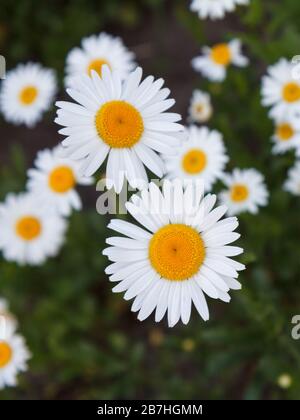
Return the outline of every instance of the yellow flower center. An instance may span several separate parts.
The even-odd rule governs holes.
[[[182,160],[182,165],[185,172],[192,175],[197,174],[203,171],[205,168],[207,164],[207,159],[206,154],[201,150],[197,149],[193,149],[191,150],[185,154]]]
[[[276,132],[277,135],[280,140],[285,141],[289,140],[294,134],[294,131],[291,125],[287,123],[282,123],[284,124],[281,124],[277,127]]]
[[[283,98],[285,101],[290,103],[298,101],[300,98],[300,86],[295,82],[289,82],[291,83],[287,83],[283,88],[282,93]]]
[[[161,277],[171,281],[181,281],[189,279],[198,272],[205,258],[205,245],[199,233],[191,227],[183,224],[170,224],[159,229],[153,236],[149,245],[149,258],[152,266]]]
[[[202,104],[196,104],[195,107],[195,111],[197,114],[201,114],[202,113],[204,109],[204,105]]]
[[[101,78],[102,72],[102,67],[103,65],[107,65],[110,67],[109,63],[104,59],[99,58],[101,59],[96,59],[92,60],[88,66],[87,71],[87,72],[90,77],[92,69],[93,70],[96,71],[99,75]]]
[[[247,186],[240,184],[235,184],[231,189],[231,197],[232,201],[236,202],[240,202],[246,200],[249,195],[249,191]]]
[[[73,171],[70,167],[65,166],[61,166],[56,168],[49,174],[49,185],[52,190],[57,193],[65,193],[71,189],[75,186],[75,179]]]
[[[19,96],[20,102],[24,105],[30,105],[36,100],[38,93],[38,91],[36,87],[34,86],[28,86],[24,88],[23,88],[20,93]]]
[[[99,136],[108,145],[113,148],[129,148],[135,145],[140,139],[144,130],[144,125],[142,117],[139,111],[134,106],[124,101],[116,100],[108,102],[101,107],[97,113],[95,119],[96,128]]]
[[[231,58],[231,53],[230,49],[226,43],[222,43],[214,46],[211,50],[211,58],[216,64],[224,66],[228,66],[230,64]]]
[[[40,221],[35,217],[33,216],[27,216],[20,218],[16,224],[16,231],[19,236],[23,239],[27,241],[30,241],[35,239],[40,235],[42,228]]]
[[[2,368],[6,366],[10,361],[12,357],[12,350],[10,346],[7,342],[3,341],[0,341],[0,368]]]

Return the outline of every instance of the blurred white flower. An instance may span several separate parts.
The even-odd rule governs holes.
[[[6,74],[6,79],[2,80],[0,95],[0,108],[3,115],[7,121],[17,125],[21,124],[25,124],[29,127],[33,127],[41,118],[43,113],[49,109],[55,96],[56,88],[56,80],[53,70],[42,68],[39,64],[31,63],[26,64],[21,64]]]
[[[79,176],[79,163],[73,160],[62,157],[62,147],[58,146],[52,150],[48,149],[38,152],[35,162],[36,168],[28,170],[28,180],[27,187],[30,192],[50,210],[51,208],[63,216],[70,216],[72,209],[80,210],[82,205],[80,197],[75,189],[76,185],[89,185],[93,183],[93,178]]]
[[[163,79],[154,80],[154,76],[150,76],[141,82],[143,69],[137,68],[123,83],[116,72],[111,72],[108,66],[103,66],[101,79],[97,72],[92,71],[92,77],[85,75],[79,79],[76,89],[67,89],[68,94],[79,104],[67,102],[57,102],[58,107],[56,123],[65,127],[58,132],[67,137],[62,143],[65,148],[65,156],[71,159],[80,160],[80,169],[83,176],[91,176],[96,172],[108,156],[106,171],[106,185],[108,189],[114,188],[117,193],[121,191],[125,176],[133,188],[144,188],[148,181],[144,165],[161,179],[165,171],[165,166],[163,160],[156,152],[163,153],[174,153],[174,149],[181,141],[175,136],[184,129],[178,122],[181,118],[180,114],[164,112],[175,104],[174,99],[167,99],[171,91],[167,88],[161,89],[164,83]]]
[[[299,114],[300,114],[300,80],[295,79],[293,72],[294,64],[283,58],[282,58],[275,64],[268,67],[268,74],[262,78],[262,103],[264,106],[271,107],[269,114],[269,116],[275,120],[282,120],[288,118],[293,118]]]
[[[195,123],[201,123],[206,122],[212,117],[213,109],[211,103],[211,99],[209,94],[198,89],[193,92],[190,104],[189,110],[189,114],[188,118],[190,122]]]
[[[0,229],[1,233],[0,240],[0,245],[4,258],[10,261],[14,261],[22,265],[40,265],[49,257],[55,256],[58,252],[63,243],[65,236],[66,222],[63,218],[44,206],[31,194],[9,194],[4,203],[0,205]]]
[[[235,9],[237,5],[248,5],[250,0],[193,0],[190,7],[192,11],[197,12],[201,19],[211,18],[212,20],[224,18],[226,12],[231,12]]]
[[[299,196],[300,196],[300,161],[297,161],[293,167],[289,169],[288,173],[288,177],[285,183],[284,184],[284,189],[294,195]]]
[[[242,288],[236,279],[245,266],[229,258],[243,253],[241,248],[227,245],[238,239],[240,235],[234,231],[238,225],[236,217],[220,220],[226,211],[226,206],[221,206],[213,209],[216,199],[216,195],[208,195],[203,198],[202,193],[197,184],[192,182],[185,188],[178,180],[172,182],[165,180],[161,191],[153,182],[149,184],[148,190],[144,190],[140,196],[134,195],[126,205],[128,211],[143,228],[122,220],[112,220],[108,227],[126,236],[108,238],[107,243],[111,246],[103,251],[113,263],[105,269],[112,282],[119,282],[112,292],[125,292],[124,300],[134,299],[131,311],[138,312],[138,319],[143,322],[156,308],[155,321],[159,322],[168,312],[168,323],[171,328],[181,319],[185,325],[189,322],[193,302],[200,315],[205,321],[209,319],[209,311],[204,293],[214,299],[220,299],[226,302],[230,301],[229,290]]]
[[[223,81],[226,77],[227,69],[231,64],[240,67],[244,67],[248,64],[248,60],[241,52],[241,43],[239,39],[234,39],[227,43],[223,43],[217,44],[212,47],[202,47],[202,55],[195,57],[192,61],[192,65],[195,70],[199,72],[205,77],[212,81],[219,82]]]
[[[19,372],[27,371],[27,361],[31,356],[27,348],[23,337],[15,333],[15,329],[14,325],[7,321],[5,331],[5,336],[0,338],[0,390],[7,386],[17,386],[17,376]]]
[[[273,144],[272,152],[275,154],[281,154],[293,149],[298,153],[300,152],[300,123],[293,119],[287,119],[283,120],[277,120],[275,128],[275,132],[272,138]]]
[[[109,66],[112,71],[117,71],[122,79],[125,79],[136,66],[134,60],[134,54],[125,47],[121,38],[112,36],[103,32],[98,35],[93,35],[83,39],[81,43],[81,48],[77,47],[73,48],[69,53],[66,60],[66,74],[65,83],[67,87],[72,87],[76,88],[76,77],[85,74],[90,75],[92,70],[96,71],[101,77],[102,67],[105,64]]]
[[[233,215],[245,212],[249,212],[255,215],[258,211],[260,206],[267,206],[269,194],[264,182],[264,178],[261,173],[254,169],[234,169],[232,174],[224,174],[223,181],[228,189],[222,191],[219,195],[220,202],[228,207],[228,214]]]
[[[227,155],[222,136],[217,130],[210,130],[206,127],[199,128],[195,126],[190,126],[186,131],[187,135],[185,139],[175,155],[165,157],[167,172],[167,178],[171,179],[180,178],[185,182],[194,179],[202,180],[206,191],[210,191],[214,183],[223,175],[225,166],[229,159]]]

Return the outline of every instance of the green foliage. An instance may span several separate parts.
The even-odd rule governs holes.
[[[166,35],[171,19],[176,28],[180,28],[197,50],[203,45],[237,36],[244,42],[251,65],[245,69],[230,69],[227,80],[222,84],[213,84],[190,72],[190,62],[186,63],[187,75],[180,75],[182,80],[192,75],[198,87],[211,92],[215,111],[211,125],[223,132],[231,159],[228,167],[255,167],[265,174],[271,195],[270,205],[255,216],[245,214],[240,217],[241,246],[246,250],[241,259],[248,267],[241,275],[242,291],[232,293],[231,304],[209,301],[211,320],[206,324],[194,313],[189,326],[169,329],[163,324],[156,326],[152,318],[141,324],[130,311],[130,305],[119,295],[113,295],[104,271],[107,262],[101,253],[108,231],[106,227],[109,218],[98,216],[93,206],[70,218],[68,239],[60,255],[40,268],[21,267],[0,260],[0,294],[8,298],[33,355],[28,373],[20,375],[20,387],[1,391],[0,398],[84,399],[89,398],[184,398],[298,399],[300,394],[300,342],[291,339],[291,317],[299,312],[300,293],[299,282],[299,225],[300,201],[282,191],[282,184],[294,159],[293,155],[271,156],[270,138],[273,127],[260,103],[260,80],[267,66],[283,56],[290,57],[299,53],[300,39],[300,3],[294,0],[278,1],[251,0],[251,6],[241,8],[223,22],[202,22],[188,8],[189,1],[135,0],[86,0],[39,2],[31,0],[16,3],[2,0],[0,16],[0,46],[7,58],[9,68],[20,61],[35,59],[57,70],[62,81],[65,55],[82,37],[101,30],[108,30],[133,37],[143,29],[144,22],[150,19],[154,28],[150,35],[157,42]],[[0,190],[1,200],[9,191],[20,191],[24,188],[26,169],[31,162],[23,146],[12,146],[10,157],[0,171]],[[167,56],[153,57],[167,74],[178,64]],[[286,391],[277,386],[278,377],[285,372],[291,376],[292,384]],[[10,142],[14,137],[4,139],[1,133],[2,142]],[[176,50],[179,64],[182,51]],[[91,188],[92,203],[97,198]],[[186,105],[190,98],[180,98]],[[7,134],[7,125],[0,129]],[[181,80],[175,86],[181,88]],[[176,87],[172,94],[177,97]]]

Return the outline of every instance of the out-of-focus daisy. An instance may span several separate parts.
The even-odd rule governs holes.
[[[47,257],[55,256],[58,252],[63,242],[66,228],[66,222],[62,217],[51,211],[47,207],[42,205],[32,194],[21,194],[19,195],[9,194],[4,204],[0,205],[0,229],[1,233],[0,240],[0,249],[2,250],[4,258],[10,261],[14,261],[20,264],[39,265],[43,263]]]
[[[201,19],[211,18],[212,20],[224,18],[226,12],[232,12],[237,5],[248,5],[250,0],[193,0],[190,7],[192,11],[197,12]]]
[[[225,79],[229,65],[234,65],[242,68],[248,64],[248,60],[241,52],[241,43],[239,39],[234,39],[227,43],[223,43],[217,44],[210,48],[208,47],[203,47],[201,56],[195,57],[192,61],[192,65],[194,69],[210,80],[217,82],[221,82]]]
[[[215,130],[210,131],[207,127],[200,127],[192,126],[187,129],[187,136],[178,150],[176,156],[166,156],[167,177],[171,179],[179,178],[184,181],[188,181],[192,179],[197,179],[202,180],[206,191],[210,191],[215,181],[222,177],[224,169],[228,159],[221,134]]]
[[[264,76],[262,80],[262,103],[264,106],[271,107],[269,114],[272,119],[280,120],[292,117],[300,113],[300,80],[297,80],[293,75],[293,64],[286,59],[282,58],[275,64],[268,68],[268,75]]]
[[[284,153],[289,150],[293,149],[300,150],[300,126],[295,119],[293,120],[283,120],[276,122],[275,132],[272,139],[274,145],[272,150],[274,154],[280,154]]]
[[[28,350],[24,341],[23,337],[15,333],[15,329],[14,325],[9,322],[7,322],[2,336],[0,336],[0,390],[7,386],[15,386],[17,383],[17,376],[19,372],[27,371],[27,362],[30,357],[30,354]]]
[[[42,68],[39,64],[31,63],[17,65],[19,66],[8,72],[5,79],[2,81],[0,95],[0,105],[1,111],[7,121],[18,125],[25,124],[29,127],[34,126],[41,118],[43,113],[49,109],[54,97],[56,90],[56,80],[53,70]]]
[[[194,90],[191,100],[189,111],[189,121],[196,123],[202,123],[207,121],[211,118],[213,111],[211,103],[210,95],[207,93],[200,90]]]
[[[9,305],[6,299],[0,297],[0,339],[1,337],[1,328],[5,328],[7,326],[5,325],[7,321],[9,322],[16,327],[17,325],[17,321],[15,317],[11,312],[9,308]]]
[[[288,177],[284,185],[284,189],[294,195],[299,196],[300,196],[300,161],[297,161],[293,167],[288,171]]]
[[[232,174],[224,174],[223,181],[228,188],[220,193],[219,196],[221,203],[227,206],[229,215],[234,215],[243,212],[249,212],[255,215],[258,211],[260,206],[266,206],[268,202],[268,191],[264,182],[264,178],[261,173],[254,169],[234,169]]]
[[[125,47],[121,38],[112,36],[105,33],[101,33],[98,35],[93,35],[82,40],[81,44],[81,48],[76,47],[71,50],[67,57],[66,64],[66,85],[75,87],[74,83],[76,76],[84,74],[91,75],[92,70],[96,71],[101,76],[102,72],[102,68],[104,64],[108,65],[112,71],[118,71],[121,79],[125,79],[134,68],[135,67],[134,58],[134,54]]]
[[[96,72],[92,71],[92,78],[84,74],[78,82],[76,89],[67,89],[68,94],[79,104],[64,102],[56,103],[61,108],[57,112],[56,122],[65,127],[58,132],[68,137],[62,143],[65,148],[65,156],[71,159],[80,160],[81,166],[81,173],[85,176],[90,176],[94,174],[108,156],[106,171],[106,185],[108,189],[114,188],[118,194],[121,190],[125,176],[133,188],[143,188],[147,183],[147,176],[144,165],[160,178],[164,175],[165,167],[162,159],[156,152],[163,153],[174,153],[174,148],[181,142],[176,136],[184,128],[176,122],[182,118],[178,114],[165,112],[176,102],[172,99],[167,99],[170,93],[169,89],[162,87],[164,83],[163,79],[154,80],[153,76],[149,76],[141,83],[142,69],[138,68],[122,83],[116,72],[111,72],[108,66],[104,66],[102,70],[102,79]]]
[[[39,152],[35,161],[36,169],[30,169],[28,172],[28,181],[27,186],[29,191],[39,200],[40,200],[49,211],[52,209],[62,215],[67,216],[71,214],[72,209],[81,210],[81,200],[79,195],[75,189],[76,185],[89,185],[93,182],[93,178],[84,177],[80,176],[78,168],[79,166],[78,162],[61,157],[61,145],[51,150],[47,149]]]
[[[117,292],[126,292],[124,296],[125,300],[134,299],[131,311],[138,312],[138,320],[144,320],[155,310],[155,319],[158,323],[168,312],[168,323],[171,328],[181,319],[185,325],[190,321],[192,301],[203,320],[209,320],[209,311],[204,293],[215,299],[220,299],[227,302],[231,299],[227,292],[231,289],[238,289],[242,286],[237,280],[239,270],[243,270],[245,266],[229,258],[241,254],[243,249],[227,245],[239,238],[239,234],[234,232],[238,225],[236,217],[220,220],[226,211],[225,205],[213,209],[216,199],[216,195],[207,195],[204,199],[198,183],[190,182],[185,189],[178,180],[173,182],[166,180],[163,184],[162,192],[154,183],[150,183],[148,190],[143,190],[141,196],[135,195],[126,205],[128,211],[143,227],[121,220],[112,220],[108,227],[126,236],[108,238],[107,243],[111,246],[103,251],[113,263],[107,267],[106,273],[110,275],[110,281],[119,283],[112,291]]]

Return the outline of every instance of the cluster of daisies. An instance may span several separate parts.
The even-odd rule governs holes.
[[[18,324],[16,318],[10,313],[8,302],[4,299],[0,297],[0,390],[7,386],[15,386],[17,382],[17,377],[18,373],[27,370],[27,362],[30,358],[30,353],[22,336],[17,333]]]
[[[267,107],[270,107],[269,115],[274,124],[274,133],[272,137],[273,146],[271,151],[275,154],[282,154],[293,150],[296,159],[294,166],[289,169],[287,179],[284,184],[283,188],[293,194],[299,196],[300,194],[300,104],[300,78],[293,63],[282,57],[278,62],[268,68],[268,73],[262,78],[262,104]]]

